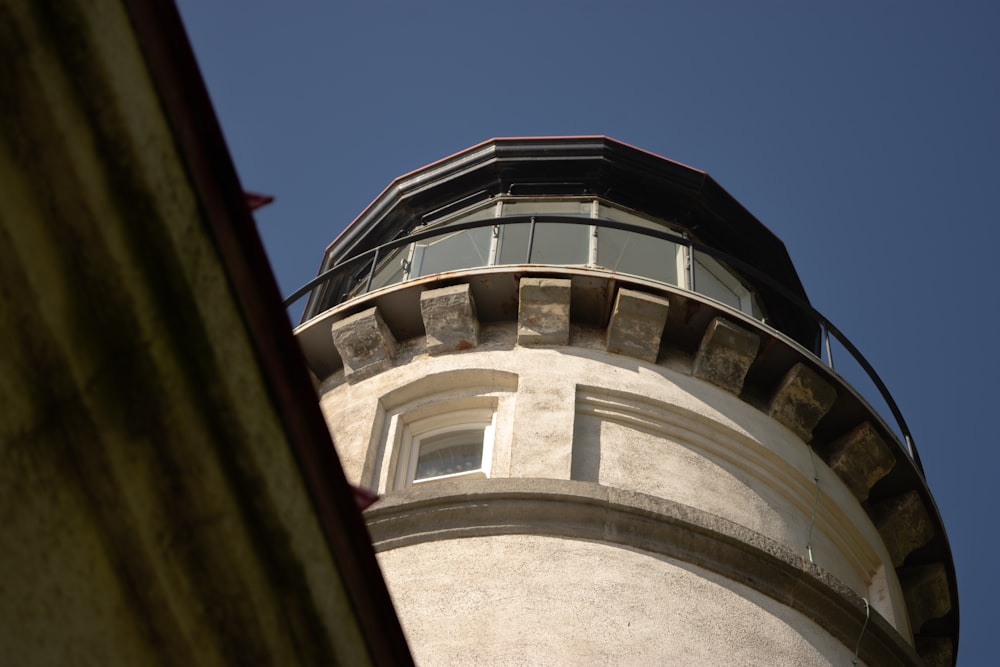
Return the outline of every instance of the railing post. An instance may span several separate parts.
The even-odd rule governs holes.
[[[492,266],[496,265],[499,252],[501,227],[499,223],[492,225],[492,231],[488,259],[488,265]]]
[[[597,225],[591,225],[591,237],[588,250],[588,266],[593,267],[598,266],[598,257],[599,229]]]
[[[526,260],[525,263],[530,265],[531,260],[533,245],[533,240],[535,228],[535,218],[533,215],[530,220],[529,227],[528,243],[527,244]]]
[[[365,286],[364,293],[369,293],[373,279],[374,274],[378,260],[379,252],[379,247],[376,247],[374,253],[371,266],[369,273],[367,277]]]
[[[696,291],[695,284],[694,257],[694,251],[693,246],[689,244],[684,244],[685,260],[685,267],[687,275],[687,289],[693,292]],[[688,239],[686,232],[683,236],[683,238]]]
[[[821,321],[820,324],[825,347],[827,356],[827,361],[828,365],[832,370],[834,367],[834,363],[832,355],[832,349],[830,339],[829,330],[825,321]]]

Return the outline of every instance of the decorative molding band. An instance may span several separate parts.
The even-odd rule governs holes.
[[[493,535],[526,534],[586,540],[635,549],[699,566],[753,589],[808,617],[846,646],[853,647],[861,636],[860,657],[866,664],[883,666],[924,664],[913,648],[875,611],[866,624],[865,601],[830,574],[772,540],[729,521],[683,504],[587,482],[543,479],[494,479],[442,482],[388,494],[365,513],[377,553],[432,541]]]
[[[708,459],[723,461],[753,479],[752,487],[757,490],[766,488],[792,505],[806,521],[814,503],[815,486],[812,479],[773,451],[755,440],[677,404],[654,400],[648,397],[597,387],[578,385],[576,408],[577,414],[585,414],[647,432],[699,452]],[[870,584],[872,575],[883,562],[842,508],[821,487],[817,515],[817,526],[839,553],[836,557],[848,559],[851,568],[859,579]]]

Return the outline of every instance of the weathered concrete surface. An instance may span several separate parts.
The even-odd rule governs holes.
[[[873,510],[876,525],[889,549],[894,566],[900,567],[911,552],[927,543],[934,535],[933,525],[924,503],[917,492],[910,491],[904,494],[879,503]]]
[[[473,298],[468,283],[425,291],[420,295],[420,308],[426,334],[426,347],[431,354],[468,349],[478,345],[479,325]]]
[[[605,344],[609,352],[627,355],[649,362],[656,362],[661,340],[668,313],[669,303],[665,298],[625,288],[619,288],[607,329]]]
[[[832,406],[837,397],[836,390],[815,371],[806,364],[797,363],[788,371],[772,397],[768,411],[769,415],[793,431],[806,442],[812,439],[812,430]]]
[[[409,548],[408,553],[386,552],[379,557],[401,607],[417,612],[405,615],[405,628],[415,647],[415,656],[421,663],[438,665],[499,664],[611,664],[688,665],[751,664],[790,665],[849,663],[850,652],[806,619],[744,589],[729,591],[731,583],[680,563],[588,542],[519,535],[491,538],[469,538],[462,553],[455,553],[454,543],[440,542]],[[443,571],[450,573],[450,580],[475,581],[475,585],[451,586]],[[521,594],[511,595],[506,582],[517,579]]]
[[[746,375],[758,352],[760,341],[760,336],[721,318],[716,317],[709,325],[703,337],[693,365],[693,374],[698,377],[737,395],[741,392]]]
[[[437,404],[463,406],[473,396],[499,396],[491,482],[512,478],[576,479],[671,500],[712,514],[805,556],[805,545],[811,540],[816,563],[855,591],[864,591],[881,614],[907,635],[906,613],[882,538],[854,496],[820,460],[822,481],[818,517],[810,530],[815,491],[813,463],[808,447],[792,432],[734,394],[677,370],[653,368],[604,351],[598,338],[594,350],[515,346],[516,326],[511,322],[482,328],[479,347],[451,355],[427,355],[419,341],[403,346],[392,368],[357,383],[326,382],[321,403],[349,476],[386,494],[392,491],[394,443],[390,427],[395,410],[426,410]],[[889,569],[885,577],[872,578],[883,566]],[[388,412],[381,417],[375,408],[382,404]]]
[[[896,461],[888,446],[870,422],[866,421],[839,439],[832,445],[828,459],[828,464],[842,479],[861,502],[866,501],[873,486],[891,471]]]
[[[344,374],[349,378],[354,375],[367,376],[385,369],[391,364],[398,345],[395,338],[376,308],[376,306],[334,323],[331,328],[333,342],[344,363]]]
[[[570,308],[571,294],[571,280],[527,277],[521,279],[519,289],[517,344],[525,346],[534,345],[566,345],[569,341]]]

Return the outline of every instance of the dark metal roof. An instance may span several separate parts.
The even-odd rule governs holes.
[[[459,202],[468,203],[502,194],[554,194],[598,196],[665,221],[686,232],[695,241],[729,254],[765,273],[808,304],[808,300],[784,244],[736,200],[704,172],[602,136],[579,137],[494,138],[395,179],[325,251],[320,274],[344,260],[409,232],[429,214]],[[817,328],[764,284],[746,276],[757,291],[775,325],[812,350],[816,347]],[[314,290],[305,309],[305,320],[334,305],[339,285]]]

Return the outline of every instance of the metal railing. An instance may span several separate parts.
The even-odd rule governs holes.
[[[285,299],[284,305],[286,309],[315,289],[352,276],[354,280],[348,289],[327,304],[328,308],[370,291],[379,263],[396,250],[414,243],[467,230],[527,223],[529,227],[525,264],[531,264],[536,224],[563,224],[620,230],[670,242],[687,248],[689,253],[701,253],[721,262],[746,277],[767,288],[785,300],[818,327],[822,343],[820,353],[809,351],[817,360],[834,370],[831,339],[836,340],[866,374],[885,403],[897,425],[907,453],[923,475],[923,468],[910,431],[898,407],[878,373],[850,340],[822,314],[796,294],[755,267],[731,255],[675,234],[628,223],[598,218],[536,214],[532,215],[514,215],[453,223],[415,232],[380,245],[343,260],[303,285]],[[776,326],[766,323],[772,328],[787,335],[791,335]]]

